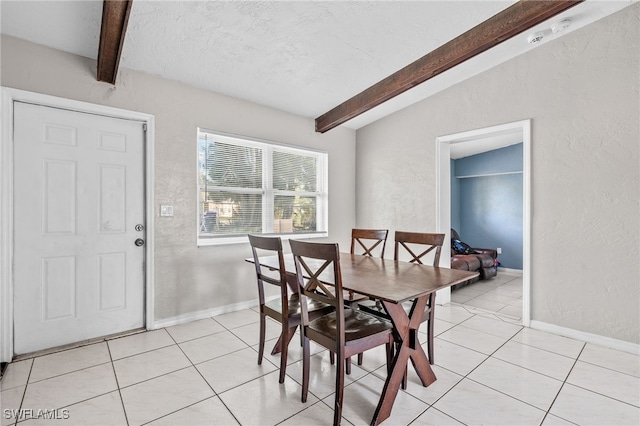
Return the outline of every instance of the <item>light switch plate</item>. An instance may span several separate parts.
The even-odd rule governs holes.
[[[171,205],[161,205],[160,208],[160,216],[164,216],[169,217],[173,216],[173,206]]]

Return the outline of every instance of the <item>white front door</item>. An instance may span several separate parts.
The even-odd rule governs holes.
[[[145,247],[134,244],[144,242],[144,145],[145,137],[142,122],[115,118],[18,102],[14,106],[14,354],[21,354],[141,327],[144,321],[144,267]]]

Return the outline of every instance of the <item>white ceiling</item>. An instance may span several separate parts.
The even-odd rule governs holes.
[[[120,66],[148,73],[311,118],[315,118],[399,69],[514,3],[514,1],[225,1],[158,1],[134,0]],[[356,129],[533,48],[630,5],[635,0],[613,1],[588,0],[553,19],[492,49],[348,122],[344,126]],[[96,59],[101,21],[102,1],[3,1],[1,5],[1,33],[13,36],[90,58]],[[572,26],[562,33],[552,34],[550,26],[565,16],[572,17]],[[545,32],[545,39],[536,45],[527,44],[527,36],[536,30]]]

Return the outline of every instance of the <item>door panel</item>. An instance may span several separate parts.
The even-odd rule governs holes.
[[[144,138],[143,123],[17,102],[14,106],[14,349],[16,355],[141,327],[144,322],[144,262],[145,248],[135,246],[134,240],[145,237],[144,231],[136,231],[135,226],[144,223]]]

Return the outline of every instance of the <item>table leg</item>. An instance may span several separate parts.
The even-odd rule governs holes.
[[[286,272],[286,280],[290,290],[291,290],[292,296],[297,294],[299,291],[296,275],[295,273]],[[278,339],[272,350],[271,355],[277,354],[281,352],[283,335],[281,334]],[[298,327],[297,325],[289,328],[287,337],[289,342],[291,341]]]
[[[391,372],[387,377],[380,399],[370,425],[378,425],[390,416],[391,410],[404,376],[409,358],[425,387],[434,382],[436,377],[423,350],[420,345],[417,336],[428,295],[418,299],[410,317],[401,305],[383,301],[384,306],[391,318],[396,332],[401,341],[399,348],[392,361]]]
[[[283,335],[282,332],[272,350],[271,355],[274,355],[280,353],[282,348],[282,343]],[[287,337],[289,343],[292,339],[298,327],[294,326],[295,327],[290,327],[288,330]]]

